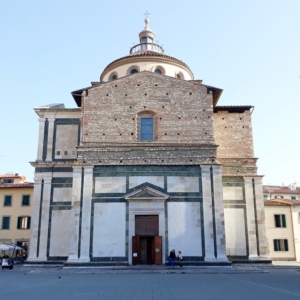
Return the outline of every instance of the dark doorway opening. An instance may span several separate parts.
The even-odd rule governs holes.
[[[159,219],[158,215],[135,215],[135,236],[132,237],[132,261],[133,265],[138,264],[162,264],[162,238],[159,234]]]
[[[154,237],[152,236],[143,236],[145,237],[140,237],[139,241],[140,245],[140,264],[154,264]]]

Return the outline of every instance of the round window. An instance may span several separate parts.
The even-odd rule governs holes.
[[[132,69],[130,72],[130,74],[133,74],[138,73],[138,70],[136,69]]]
[[[182,73],[183,72],[178,72],[176,75],[177,78],[180,79],[184,79],[184,77]]]
[[[109,79],[107,80],[111,81],[115,80],[119,77],[118,76],[116,72],[112,72],[114,73],[110,74]]]

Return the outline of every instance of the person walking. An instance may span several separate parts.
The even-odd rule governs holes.
[[[176,257],[176,253],[174,248],[173,250],[171,250],[169,257],[169,262],[171,267],[174,267]]]
[[[178,254],[177,258],[178,257],[180,267],[182,268],[182,262],[183,258],[182,253],[179,249]]]

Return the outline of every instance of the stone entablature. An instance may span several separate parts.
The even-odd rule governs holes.
[[[223,167],[223,176],[257,176],[257,168],[256,161],[257,163],[257,158],[242,157],[232,158],[223,158],[217,157],[217,162],[221,164]]]
[[[78,163],[85,163],[107,165],[123,165],[127,164],[134,165],[186,165],[184,164],[191,165],[199,164],[214,163],[216,159],[216,145],[212,144],[185,145],[183,144],[155,144],[145,143],[129,145],[103,144],[98,143],[95,145],[85,145],[78,147]]]

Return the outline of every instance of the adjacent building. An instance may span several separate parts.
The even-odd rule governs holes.
[[[269,249],[269,255],[272,260],[281,260],[300,261],[300,200],[277,199],[268,200],[263,204],[265,205],[266,231]]]
[[[270,185],[264,185],[263,188],[264,200],[279,199],[299,200],[300,200],[300,187],[294,183],[287,186],[283,185],[282,186]]]
[[[27,182],[25,180],[26,178],[17,174],[8,174],[0,175],[0,197],[1,201],[0,218],[1,223],[0,232],[0,243],[12,244],[23,247],[24,251],[18,251],[17,255],[24,257],[27,257],[28,249],[30,242],[30,235],[31,221],[32,207],[33,183]]]
[[[71,92],[78,108],[65,108],[63,104],[54,104],[35,108],[39,121],[39,134],[37,159],[30,163],[35,167],[33,212],[29,261],[34,262],[60,260],[68,263],[127,264],[165,264],[171,249],[182,250],[185,263],[194,264],[208,263],[227,264],[231,260],[268,260],[268,253],[264,222],[264,206],[261,177],[257,173],[256,160],[254,156],[251,120],[252,106],[218,106],[222,90],[195,79],[190,67],[179,59],[165,54],[163,47],[154,42],[154,33],[145,19],[145,28],[139,34],[139,43],[131,48],[129,55],[119,58],[107,65],[100,76],[100,82],[92,82],[91,86]]]

